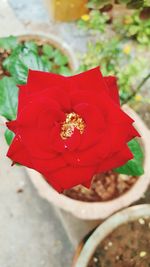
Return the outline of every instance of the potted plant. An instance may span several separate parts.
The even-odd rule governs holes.
[[[85,244],[83,248],[79,257],[73,266],[76,267],[82,267],[111,266],[109,267],[118,266],[148,266],[149,258],[149,238],[150,216],[150,204],[139,205],[130,207],[119,212],[112,216],[99,226],[92,234]]]
[[[144,165],[145,173],[136,179],[131,179],[134,181],[120,193],[114,192],[106,198],[93,200],[93,202],[89,202],[84,195],[84,199],[81,200],[80,198],[74,199],[73,195],[68,195],[68,191],[63,194],[59,194],[45,182],[41,174],[37,173],[31,169],[27,169],[29,174],[39,193],[45,198],[60,208],[70,212],[77,217],[82,219],[93,220],[106,218],[108,216],[112,213],[130,204],[141,197],[145,191],[149,183],[149,168],[148,164],[149,160],[149,132],[146,127],[137,114],[127,107],[124,107],[125,112],[129,114],[136,122],[136,127],[139,131],[142,137],[142,140],[144,152]],[[43,50],[41,52],[41,44],[37,54],[37,48],[35,43],[30,41],[26,42],[24,36],[21,44],[17,45],[16,39],[13,38],[0,40],[4,48],[9,46],[14,47],[13,51],[10,55],[6,53],[6,57],[3,62],[4,74],[13,77],[4,77],[1,81],[1,90],[2,94],[1,113],[8,120],[15,119],[16,114],[17,96],[17,90],[16,83],[26,83],[27,73],[28,68],[47,70],[52,67],[49,64],[52,55],[58,56],[54,60],[54,66],[59,59],[64,64],[66,64],[66,59],[57,52],[57,53],[48,45],[42,47],[45,54],[43,56]],[[136,172],[136,176],[140,176],[137,174],[142,174],[142,169],[137,167],[140,166],[142,159],[142,153],[138,145],[131,145],[136,150],[137,156],[137,160],[135,160],[134,170]],[[7,130],[5,135],[9,144],[14,136],[11,130]],[[114,182],[111,181],[113,175],[109,175],[109,184],[114,186]],[[61,73],[59,68],[53,67],[52,71],[59,73]],[[100,177],[95,185],[96,189],[99,188]],[[8,102],[8,94],[12,95],[11,103]],[[106,186],[105,193],[109,192],[110,188]],[[121,183],[124,178],[128,181],[127,175],[121,179]],[[124,170],[120,170],[122,174],[127,174]],[[98,73],[98,69],[94,71]],[[103,185],[105,187],[106,180]],[[126,182],[123,182],[123,187],[124,185]],[[91,208],[93,212],[91,214]],[[33,36],[31,37],[33,41]],[[135,177],[135,172],[133,174]],[[115,180],[119,180],[115,178]]]

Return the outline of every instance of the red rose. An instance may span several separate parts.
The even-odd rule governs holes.
[[[115,77],[103,77],[98,67],[89,71],[70,77],[66,77],[55,74],[36,71],[29,71],[28,81],[26,85],[19,86],[20,90],[17,119],[7,124],[9,129],[16,134],[7,154],[13,161],[34,169],[40,172],[45,178],[56,190],[60,192],[65,189],[68,189],[76,185],[81,184],[88,187],[94,174],[112,169],[123,165],[133,157],[133,156],[127,145],[130,140],[139,134],[132,125],[133,121],[129,116],[122,111],[120,107],[117,86]]]

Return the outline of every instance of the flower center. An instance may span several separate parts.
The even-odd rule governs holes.
[[[85,127],[85,123],[83,119],[77,114],[74,112],[66,114],[66,120],[62,123],[60,136],[61,136],[62,139],[66,139],[72,136],[73,133],[75,128],[79,130],[81,135],[82,134],[83,134]]]

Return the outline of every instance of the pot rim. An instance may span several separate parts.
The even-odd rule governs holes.
[[[42,175],[34,170],[27,168],[26,169],[33,183],[38,190],[39,195],[58,207],[73,214],[77,218],[90,220],[99,219],[104,219],[120,209],[128,206],[132,203],[138,200],[143,195],[147,188],[150,182],[150,163],[149,165],[150,157],[150,132],[144,123],[139,117],[132,109],[127,106],[124,106],[123,110],[130,114],[137,123],[136,127],[139,131],[143,139],[143,142],[145,154],[144,167],[145,173],[141,176],[139,178],[135,184],[131,188],[131,189],[119,197],[112,200],[101,202],[85,202],[73,199],[66,196],[57,192],[50,186],[47,183],[42,177]]]
[[[125,209],[121,211],[120,211],[113,215],[100,225],[98,227],[86,242],[79,256],[75,265],[73,266],[78,267],[86,267],[90,260],[97,247],[101,242],[103,240],[107,237],[110,233],[121,225],[130,221],[133,221],[141,217],[150,217],[150,204],[139,204],[141,205],[136,205]]]

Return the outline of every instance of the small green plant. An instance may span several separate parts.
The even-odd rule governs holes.
[[[144,20],[140,19],[139,12],[134,12],[132,16],[125,16],[123,20],[123,25],[121,25],[121,26],[124,36],[130,37],[136,39],[140,44],[145,45],[149,45],[150,43],[150,19],[146,20]]]
[[[92,10],[89,14],[83,15],[79,21],[78,19],[78,26],[83,29],[86,30],[94,30],[102,32],[106,31],[105,30],[106,25],[109,20],[109,16],[107,14],[99,12],[98,10]]]

